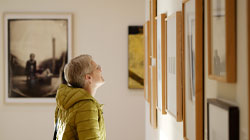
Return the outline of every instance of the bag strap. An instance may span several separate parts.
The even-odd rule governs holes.
[[[56,107],[55,115],[56,123],[54,131],[54,135],[53,140],[56,140],[57,133],[58,129],[57,131],[58,120],[59,108]]]
[[[53,140],[56,140],[57,132],[57,127],[58,121],[56,121],[55,129],[54,134]]]

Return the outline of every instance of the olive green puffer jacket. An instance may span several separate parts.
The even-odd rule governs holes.
[[[55,124],[58,120],[57,129],[57,137],[56,135],[57,140],[106,140],[106,133],[104,123],[102,107],[87,91],[81,88],[73,88],[63,84],[61,84],[57,92],[56,99],[57,105],[55,113]]]

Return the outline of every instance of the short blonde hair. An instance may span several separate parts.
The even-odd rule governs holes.
[[[72,59],[69,63],[65,65],[64,70],[64,74],[65,79],[69,85],[75,87],[80,88],[84,88],[85,82],[85,78],[84,78],[86,74],[92,73],[94,69],[92,63],[92,56],[84,54],[85,55],[81,55]]]

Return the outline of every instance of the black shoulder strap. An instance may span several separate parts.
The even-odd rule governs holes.
[[[58,120],[56,120],[56,124],[55,127],[53,140],[56,140],[57,132],[57,128]]]
[[[53,140],[56,140],[57,132],[58,118],[59,109],[60,108],[56,107],[55,116],[56,123],[54,131],[54,135]]]

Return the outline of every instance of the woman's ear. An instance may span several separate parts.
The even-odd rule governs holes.
[[[85,81],[89,83],[87,84],[91,84],[92,80],[92,76],[88,74],[86,74],[85,77]]]
[[[85,75],[85,80],[91,80],[92,77],[88,74]]]

